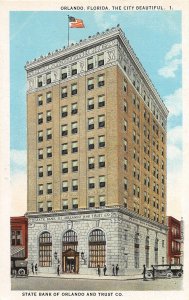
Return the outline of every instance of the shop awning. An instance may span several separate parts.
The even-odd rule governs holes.
[[[17,257],[24,258],[25,256],[25,251],[24,247],[20,246],[11,246],[11,259],[12,257],[19,258]]]

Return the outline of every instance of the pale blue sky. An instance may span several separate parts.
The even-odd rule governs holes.
[[[181,70],[181,14],[179,11],[143,12],[88,12],[74,11],[68,13],[72,16],[83,19],[85,25],[85,29],[70,29],[70,40],[76,42],[96,33],[115,26],[119,23],[136,54],[162,98],[170,110],[170,114],[168,124],[168,153],[169,154],[168,161],[168,189],[173,185],[169,183],[169,178],[175,174],[174,180],[177,181],[178,171],[181,167],[182,159],[182,142],[181,138],[182,118],[182,112],[181,89],[182,85]],[[26,152],[26,74],[24,67],[26,62],[67,45],[67,12],[10,12],[10,55],[11,111],[11,159],[12,175],[22,172],[26,173],[26,160],[24,156]]]

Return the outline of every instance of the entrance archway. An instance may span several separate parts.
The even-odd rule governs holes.
[[[79,271],[79,253],[72,249],[69,249],[62,253],[62,268],[63,272],[72,273],[78,273]]]

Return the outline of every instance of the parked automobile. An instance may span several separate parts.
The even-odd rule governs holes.
[[[178,277],[182,277],[183,273],[183,266],[182,264],[176,265],[167,264],[163,265],[153,265],[152,268],[147,270],[146,273],[146,278],[153,278],[153,266],[154,268],[154,277],[157,278],[161,278],[165,277],[167,278]]]
[[[28,276],[28,271],[27,266],[28,262],[24,260],[16,260],[15,263],[15,275],[18,276]]]

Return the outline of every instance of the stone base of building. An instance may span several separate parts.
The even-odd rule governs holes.
[[[105,264],[107,269],[106,275],[112,275],[113,271],[116,272],[116,264],[119,268],[118,275],[141,274],[144,265],[149,267],[153,264],[166,264],[167,242],[167,226],[157,223],[130,211],[122,207],[98,208],[96,209],[83,209],[72,211],[68,211],[41,213],[28,213],[28,265],[30,269],[32,263],[37,264],[39,273],[57,273],[58,269],[62,274],[63,272],[93,275],[98,274],[97,266],[99,265],[101,274],[103,274],[103,268]]]

